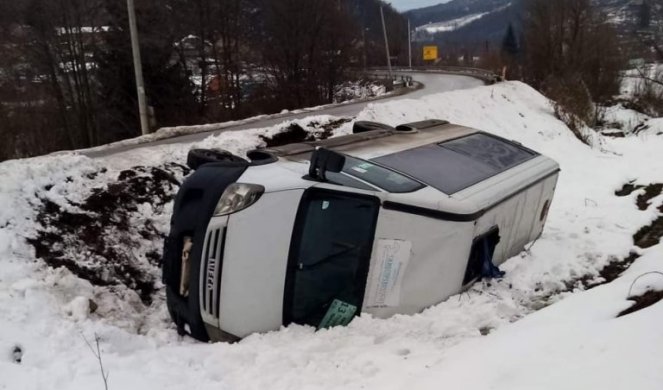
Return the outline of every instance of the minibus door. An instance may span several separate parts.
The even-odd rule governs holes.
[[[351,321],[353,317],[361,312],[363,302],[380,204],[379,198],[371,195],[312,187],[305,192],[299,207],[292,238],[285,284],[283,321],[285,325],[292,323],[305,324],[321,328],[337,325],[345,325]]]

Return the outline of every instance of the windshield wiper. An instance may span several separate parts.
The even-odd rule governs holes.
[[[347,247],[346,248],[338,252],[330,254],[318,260],[311,263],[305,265],[301,261],[298,265],[298,270],[309,270],[314,269],[323,264],[326,263],[336,257],[350,252],[362,248],[359,246],[351,245],[339,242],[334,243]]]

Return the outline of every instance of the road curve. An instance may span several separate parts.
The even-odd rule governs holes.
[[[213,135],[228,131],[233,131],[274,126],[288,120],[298,119],[314,115],[329,115],[343,117],[351,117],[355,116],[374,100],[341,105],[317,110],[298,113],[293,113],[265,119],[261,119],[219,129],[183,135],[151,142],[137,144],[110,146],[101,150],[95,149],[79,152],[91,158],[103,157],[135,149],[159,145],[181,143],[190,143],[198,141]],[[418,99],[425,95],[462,89],[467,89],[483,85],[485,81],[469,76],[433,73],[406,72],[416,81],[423,84],[424,88],[402,95],[380,99],[376,102],[384,102],[402,99]]]

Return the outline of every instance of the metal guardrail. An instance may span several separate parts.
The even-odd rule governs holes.
[[[386,71],[376,70],[367,70],[365,71],[357,71],[351,72],[351,75],[356,78],[368,77],[375,80],[382,81],[386,81],[390,79],[396,87],[408,87],[413,85],[413,77],[409,75],[401,74],[393,74],[390,78],[390,76]]]
[[[490,84],[501,81],[501,77],[497,75],[493,72],[485,69],[469,67],[451,66],[416,66],[418,67],[406,68],[392,68],[392,73],[411,72],[425,72],[447,74],[464,75],[480,79]],[[382,74],[388,71],[387,67],[373,67],[368,70],[368,74],[374,74],[373,71]],[[403,75],[397,74],[393,77],[399,77]]]
[[[195,133],[207,133],[228,130],[235,126],[256,123],[266,119],[284,119],[302,114],[315,113],[315,109],[303,109],[298,113],[289,112],[249,118],[236,122],[218,123],[190,126],[180,126],[172,128],[163,128],[159,130],[166,130],[161,137],[151,139],[123,145],[123,141],[118,142],[115,147],[108,148],[107,144],[104,149],[94,148],[80,151],[89,157],[101,157],[143,146],[148,143],[159,142],[180,136],[185,136]],[[464,75],[477,78],[490,83],[501,81],[500,77],[489,71],[483,69],[463,67],[439,66],[429,66],[427,67],[399,68],[392,68],[392,79],[398,83],[393,86],[421,87],[421,84],[416,83],[408,73],[427,72],[435,73]],[[390,78],[386,67],[374,67],[367,70],[354,70],[354,74],[359,77],[369,75],[377,78],[386,79]],[[366,99],[363,101],[373,101],[388,98],[395,95],[385,95]],[[397,95],[406,93],[414,89],[401,88],[396,93]],[[339,104],[329,104],[328,108],[339,106]]]

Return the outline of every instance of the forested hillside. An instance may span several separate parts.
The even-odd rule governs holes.
[[[135,0],[143,70],[152,128],[220,121],[332,102],[336,88],[350,77],[350,69],[385,62],[379,7],[384,5],[392,53],[397,56],[406,55],[407,31],[405,20],[392,8],[378,0]],[[126,2],[114,0],[19,0],[0,2],[0,136],[3,140],[0,150],[0,160],[41,154],[56,150],[82,148],[140,135]]]

